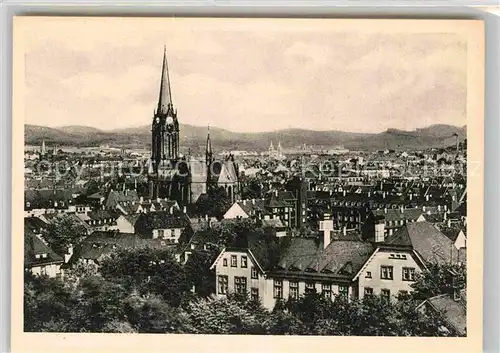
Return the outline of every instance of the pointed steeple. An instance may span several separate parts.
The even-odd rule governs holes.
[[[212,154],[212,148],[210,136],[210,126],[208,126],[207,131],[208,131],[207,134],[206,151],[207,154]]]
[[[42,142],[41,151],[41,155],[45,155],[46,151],[45,141],[43,138]]]
[[[157,110],[157,114],[166,114],[168,110],[168,106],[172,104],[171,91],[166,53],[166,46],[164,46],[164,54],[163,58],[162,71],[160,88],[158,105]]]
[[[207,138],[206,147],[206,165],[209,166],[211,165],[213,157],[211,140],[210,137],[210,127],[208,126]]]

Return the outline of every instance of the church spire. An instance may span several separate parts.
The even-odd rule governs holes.
[[[206,161],[207,165],[211,163],[212,161],[212,146],[210,136],[210,126],[208,126],[207,130],[208,130],[207,134],[206,151]]]
[[[160,89],[158,105],[157,112],[159,114],[166,114],[168,110],[168,106],[172,104],[171,91],[166,53],[166,46],[164,46],[164,52],[162,68],[161,82]]]

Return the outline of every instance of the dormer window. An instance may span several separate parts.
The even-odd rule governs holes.
[[[40,254],[35,254],[35,258],[38,259],[40,259]]]
[[[44,253],[42,254],[41,255],[42,258],[47,258],[47,253]]]

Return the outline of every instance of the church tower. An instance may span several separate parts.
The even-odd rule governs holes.
[[[177,111],[174,107],[172,101],[171,90],[166,53],[165,47],[164,52],[159,96],[157,108],[154,114],[152,125],[152,161],[154,173],[158,173],[158,169],[161,164],[168,164],[175,165],[179,159],[179,125],[177,117]]]
[[[173,106],[166,51],[165,47],[164,50],[158,103],[153,115],[151,134],[151,159],[148,174],[150,189],[150,198],[166,198],[177,201],[179,205],[188,205],[191,201],[191,172],[185,158],[180,158],[179,129],[179,124],[177,116],[177,111]]]

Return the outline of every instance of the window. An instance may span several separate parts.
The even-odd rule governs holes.
[[[241,256],[241,267],[243,268],[247,268],[247,257],[245,256]]]
[[[311,293],[315,292],[315,283],[313,282],[306,282],[305,287],[305,291],[306,295],[307,293]]]
[[[227,267],[228,264],[227,259],[228,258],[224,258],[223,261],[223,266],[226,267]]]
[[[218,278],[218,293],[221,294],[227,294],[228,288],[228,276],[223,275],[219,275]]]
[[[235,288],[235,292],[239,294],[246,294],[247,290],[247,278],[245,277],[235,277],[234,280]]]
[[[393,266],[381,266],[380,278],[382,279],[393,280]]]
[[[231,267],[237,267],[237,256],[235,255],[231,255]]]
[[[372,276],[371,271],[367,271],[366,274],[365,278],[372,278]]]
[[[400,298],[404,298],[408,295],[408,291],[404,290],[400,290],[398,293],[398,297]]]
[[[373,288],[367,287],[365,287],[364,290],[364,295],[365,297],[369,296],[372,296],[373,294]]]
[[[254,267],[252,267],[251,270],[251,278],[254,279],[258,279],[258,272],[256,268]]]
[[[258,301],[259,299],[259,289],[257,288],[252,287],[251,290],[251,300],[254,301]]]
[[[322,286],[322,294],[327,298],[331,298],[332,291],[332,287],[331,284],[327,283],[323,283]]]
[[[274,298],[279,299],[283,298],[283,284],[282,280],[276,279],[274,281],[274,292],[273,294]]]
[[[289,292],[290,292],[289,296],[292,298],[297,299],[299,296],[299,286],[298,282],[294,281],[290,281],[289,284]]]
[[[344,299],[347,299],[348,297],[348,291],[349,287],[347,286],[340,285],[339,288],[339,296]]]
[[[413,268],[403,267],[402,272],[402,280],[405,281],[414,281],[415,271],[415,269]]]
[[[390,290],[388,289],[382,289],[381,292],[382,299],[383,298],[387,300],[390,300]]]

